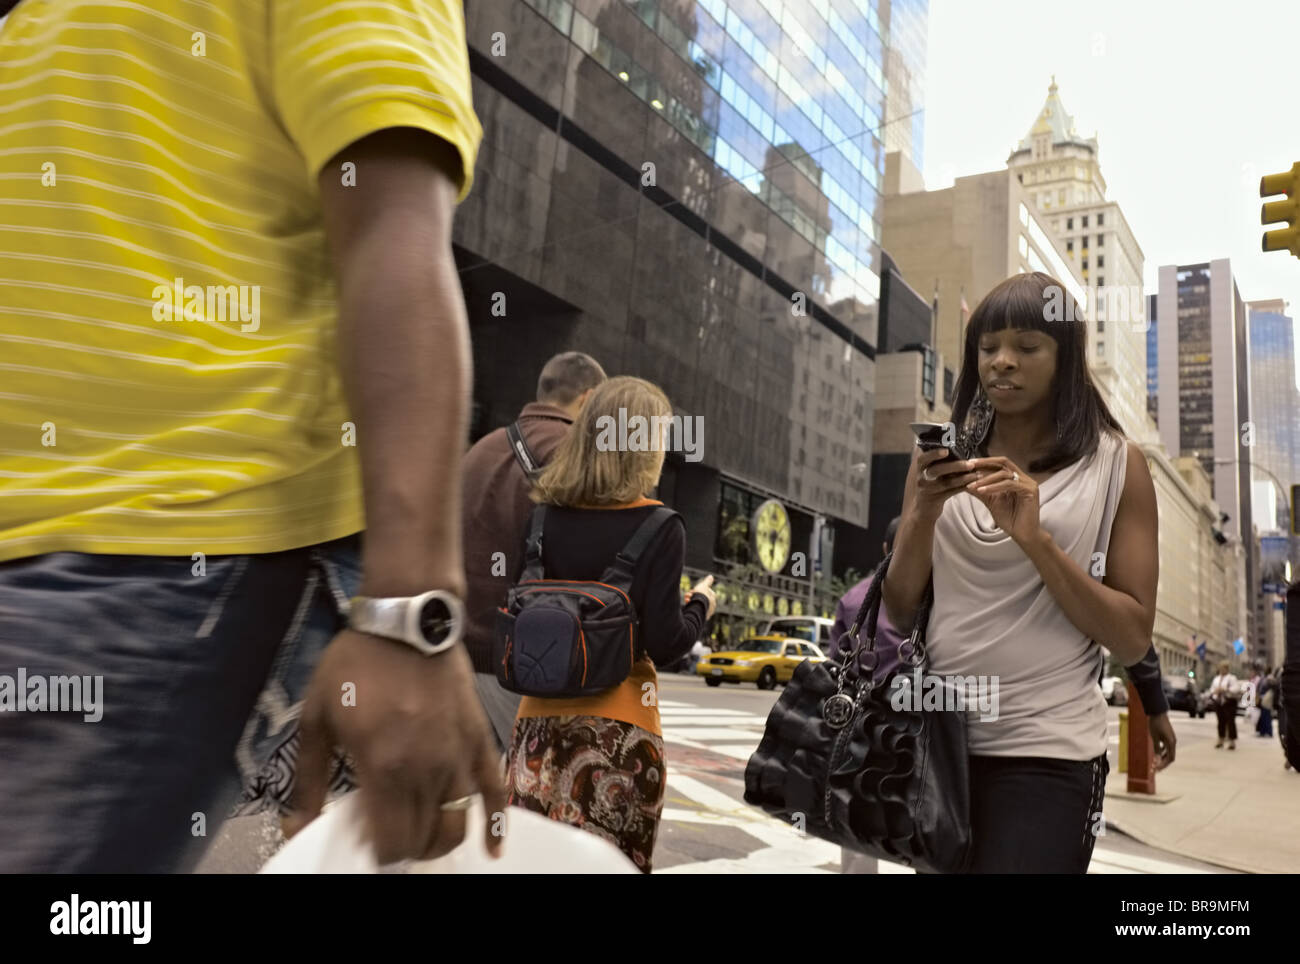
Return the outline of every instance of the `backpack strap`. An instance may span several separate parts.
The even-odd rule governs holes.
[[[655,508],[640,525],[611,565],[607,569],[602,581],[630,586],[637,562],[658,532],[670,519],[678,516],[677,512],[665,506]]]
[[[547,505],[538,503],[531,514],[529,530],[526,542],[525,557],[525,565],[519,581],[538,580],[544,578],[544,566],[542,554],[542,541],[545,516]]]
[[[518,420],[505,427],[511,451],[526,476],[530,480],[535,480],[542,470],[541,465],[523,438]]]

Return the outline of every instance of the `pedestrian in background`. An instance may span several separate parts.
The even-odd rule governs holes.
[[[972,873],[1085,873],[1099,831],[1107,770],[1107,707],[1098,682],[1104,667],[1103,644],[1126,666],[1141,661],[1151,647],[1158,574],[1157,507],[1151,474],[1141,448],[1127,441],[1088,374],[1085,315],[1071,302],[1058,315],[1047,306],[1073,300],[1054,277],[1035,271],[1006,279],[983,299],[968,323],[952,416],[969,459],[945,461],[946,449],[914,453],[891,565],[883,587],[884,603],[896,627],[910,626],[932,578],[935,597],[927,631],[929,673],[942,677],[984,677],[998,688],[999,709],[992,719],[968,712],[969,794],[972,853],[969,868]],[[1104,576],[1094,575],[1099,552],[1105,560]]]
[[[1262,674],[1257,685],[1257,700],[1260,714],[1256,729],[1257,736],[1271,738],[1273,734],[1273,711],[1276,699],[1276,683],[1273,671],[1269,670]]]
[[[665,792],[666,776],[656,669],[680,659],[702,635],[716,605],[711,575],[697,583],[683,604],[680,585],[685,560],[686,532],[681,516],[674,516],[658,531],[638,560],[629,595],[638,616],[640,645],[631,674],[619,685],[597,695],[571,699],[523,697],[513,732],[507,775],[509,802],[594,833],[618,846],[642,872],[649,873]],[[673,414],[668,399],[658,387],[639,378],[615,377],[596,387],[533,489],[532,500],[548,505],[542,540],[545,579],[597,581],[648,516],[662,503],[649,497],[658,484],[665,456],[663,443],[651,451],[617,451],[599,443],[603,418],[655,425],[654,418]],[[515,581],[523,568],[522,541]]]
[[[1279,739],[1282,747],[1284,758],[1284,769],[1291,771],[1293,767],[1287,753],[1287,746],[1288,740],[1287,729],[1288,721],[1287,704],[1284,698],[1283,679],[1283,667],[1279,666],[1276,671],[1275,678],[1275,692],[1276,696],[1275,705]]]
[[[1226,737],[1229,749],[1235,749],[1237,737],[1236,720],[1238,704],[1242,690],[1242,685],[1235,675],[1231,674],[1229,661],[1220,662],[1210,687],[1210,697],[1216,713],[1218,738],[1214,748],[1222,748]]]
[[[511,576],[520,565],[519,546],[533,506],[529,496],[537,474],[566,435],[592,390],[607,379],[604,370],[591,356],[575,351],[555,355],[544,365],[537,381],[536,400],[525,405],[514,424],[525,452],[513,448],[505,426],[489,433],[471,447],[461,462],[463,499],[462,527],[466,569],[466,625],[464,639],[473,666],[475,686],[501,751],[508,746],[520,698],[499,685],[492,663],[492,639],[496,611],[505,598]]]

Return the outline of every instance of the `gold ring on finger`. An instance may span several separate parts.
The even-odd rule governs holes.
[[[470,795],[444,802],[440,805],[440,809],[444,811],[464,811],[470,808],[474,799],[474,795]]]

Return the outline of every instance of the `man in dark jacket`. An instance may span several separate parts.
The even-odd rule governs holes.
[[[493,628],[497,607],[503,604],[512,574],[516,571],[525,528],[534,504],[528,499],[532,484],[511,447],[504,426],[481,438],[468,452],[462,461],[464,508],[462,519],[467,588],[465,641],[474,667],[476,687],[501,749],[507,747],[520,698],[498,685],[492,660]],[[567,352],[552,357],[541,370],[535,401],[524,406],[516,422],[524,443],[538,467],[546,464],[582,407],[592,389],[607,379],[604,371],[594,359],[580,352]]]

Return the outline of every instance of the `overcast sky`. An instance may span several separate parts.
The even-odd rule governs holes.
[[[1300,0],[1085,0],[930,0],[924,165],[927,190],[947,187],[954,177],[1003,168],[1012,149],[1027,134],[1042,107],[1053,73],[1064,105],[1082,137],[1096,136],[1109,200],[1118,202],[1144,254],[1146,293],[1155,292],[1159,266],[1228,257],[1244,300],[1283,297],[1300,322],[1300,260],[1285,252],[1261,252],[1259,176],[1287,170],[1300,158]]]

